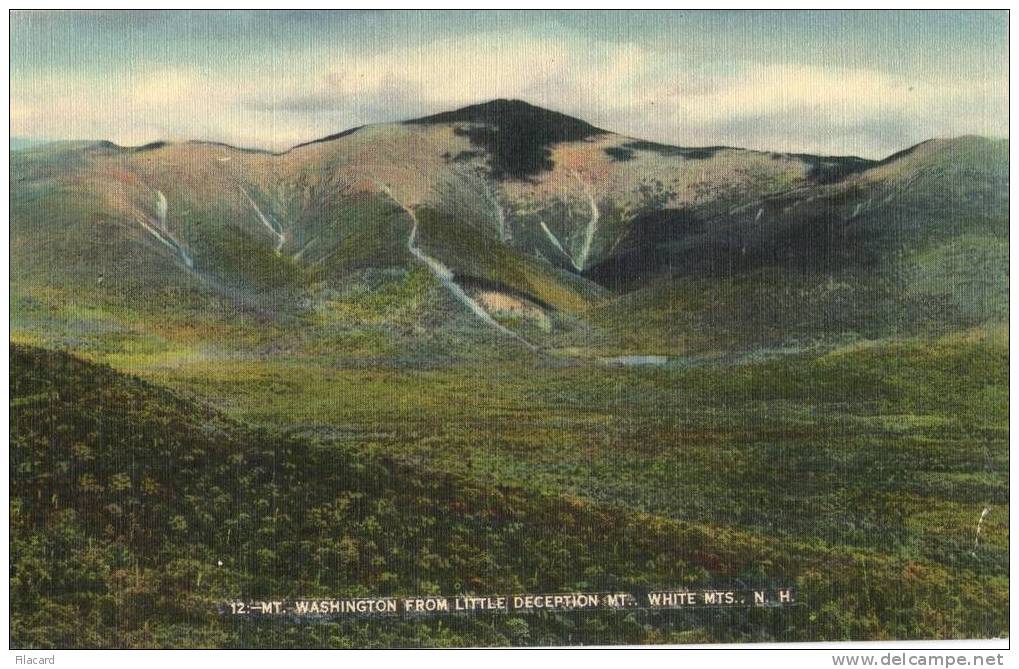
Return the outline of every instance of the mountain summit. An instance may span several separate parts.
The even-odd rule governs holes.
[[[551,147],[557,143],[579,141],[607,133],[579,119],[535,106],[520,100],[499,99],[409,121],[408,124],[465,124],[459,131],[470,139],[472,145],[489,153],[493,176],[498,177],[524,178],[543,170],[552,170]]]

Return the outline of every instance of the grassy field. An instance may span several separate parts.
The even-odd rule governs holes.
[[[785,538],[808,538],[822,545],[868,548],[1005,574],[1007,555],[1007,351],[1001,330],[952,336],[933,342],[911,340],[864,345],[817,355],[804,354],[738,362],[636,369],[577,363],[556,358],[413,370],[392,366],[329,368],[302,359],[264,362],[196,360],[195,364],[135,370],[162,384],[208,400],[246,422],[336,438],[365,449],[493,483],[513,482],[547,493],[560,492],[690,521],[734,526]],[[993,507],[984,523],[980,555],[971,555],[976,522],[985,506]]]

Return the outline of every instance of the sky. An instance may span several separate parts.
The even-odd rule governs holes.
[[[581,118],[599,127],[634,137],[683,146],[725,145],[768,150],[879,158],[929,138],[975,134],[1004,137],[1008,130],[1008,12],[859,11],[479,12],[459,11],[207,12],[197,11],[107,12],[16,11],[11,14],[11,135],[27,139],[107,139],[127,146],[163,140],[203,139],[277,150],[355,126],[409,119],[496,98],[516,98]]]

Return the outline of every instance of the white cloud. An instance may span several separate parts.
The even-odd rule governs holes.
[[[953,81],[936,77],[911,79],[870,69],[850,68],[834,70],[802,65],[775,65],[742,70],[720,77],[680,75],[658,87],[645,90],[646,104],[661,113],[628,116],[633,135],[651,135],[686,143],[729,144],[763,149],[881,156],[930,137],[966,134],[1007,135],[1008,90],[1006,81]]]

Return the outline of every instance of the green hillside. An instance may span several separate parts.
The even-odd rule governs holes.
[[[1007,634],[1007,575],[994,568],[797,541],[604,506],[573,496],[535,493],[512,485],[484,485],[465,477],[403,464],[393,457],[239,423],[144,382],[63,354],[14,345],[11,349],[12,643],[17,647],[357,647],[650,642],[980,637]],[[786,609],[503,615],[421,620],[287,623],[230,619],[216,614],[216,602],[243,597],[525,592],[671,587],[713,587],[733,583],[796,585],[802,606]]]

